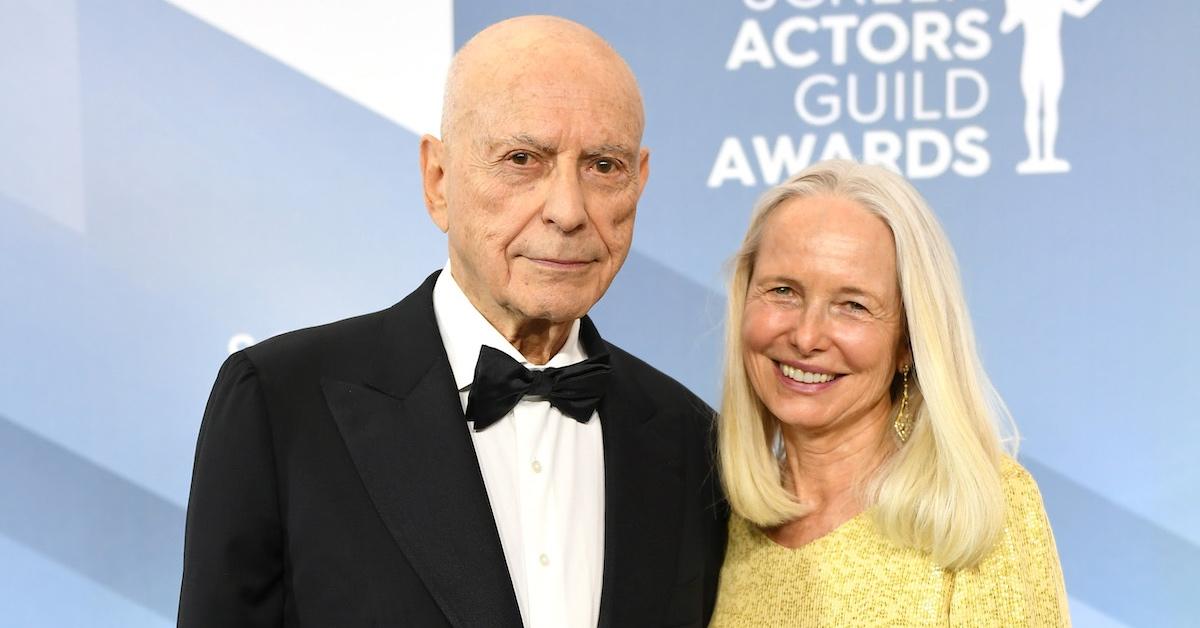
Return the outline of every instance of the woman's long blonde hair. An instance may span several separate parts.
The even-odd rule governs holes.
[[[1015,455],[1016,430],[1004,404],[992,386],[980,362],[952,248],[931,210],[913,187],[901,177],[882,168],[845,161],[827,161],[813,165],[765,193],[755,207],[743,245],[735,257],[729,293],[723,395],[718,430],[719,461],[725,490],[734,511],[756,525],[769,528],[805,515],[809,508],[781,484],[779,425],[752,389],[743,361],[742,323],[747,292],[768,218],[789,199],[826,195],[852,200],[879,217],[890,227],[895,243],[898,279],[913,362],[908,406],[914,421],[912,433],[863,489],[881,531],[898,544],[928,551],[936,564],[951,570],[973,566],[992,548],[1004,523],[1004,502],[999,467],[1003,451],[997,425],[1003,422],[1010,435],[1011,454]]]

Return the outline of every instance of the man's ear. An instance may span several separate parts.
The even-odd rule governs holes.
[[[422,136],[420,143],[420,163],[425,204],[428,212],[434,222],[442,232],[446,232],[448,228],[448,216],[445,189],[446,174],[444,160],[444,143],[431,135],[426,134]]]
[[[639,199],[644,189],[648,180],[650,169],[650,152],[648,148],[642,146],[639,153],[639,180],[638,187]]]

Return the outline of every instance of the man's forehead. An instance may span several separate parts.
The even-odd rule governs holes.
[[[551,99],[532,98],[526,95],[509,98],[502,95],[483,99],[483,104],[467,115],[466,128],[474,144],[486,146],[508,145],[520,143],[559,151],[571,147],[601,150],[619,149],[624,152],[634,152],[640,147],[643,125],[640,109],[632,103],[608,97],[598,98],[583,97],[568,102]]]
[[[501,111],[522,108],[539,108],[563,111],[580,110],[594,117],[623,117],[637,114],[641,109],[641,98],[636,88],[607,71],[559,71],[543,68],[536,71],[491,77],[471,84],[468,91],[480,105]]]

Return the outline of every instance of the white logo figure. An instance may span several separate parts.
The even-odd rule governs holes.
[[[1001,33],[1011,33],[1020,24],[1024,29],[1024,44],[1020,74],[1022,89],[1026,102],[1024,125],[1030,156],[1016,166],[1017,172],[1023,174],[1068,172],[1071,168],[1067,161],[1056,156],[1054,150],[1059,123],[1059,103],[1064,77],[1061,40],[1062,17],[1064,13],[1082,19],[1097,6],[1101,0],[1006,0],[1006,13],[1000,25]]]

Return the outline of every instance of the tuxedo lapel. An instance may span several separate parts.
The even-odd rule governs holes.
[[[647,624],[656,614],[674,580],[678,549],[678,531],[681,525],[682,499],[682,465],[677,426],[668,411],[660,413],[654,401],[642,391],[637,381],[638,364],[621,363],[623,355],[614,351],[612,385],[599,407],[603,436],[605,468],[605,539],[603,584],[599,625],[608,628]]]
[[[436,275],[393,309],[367,382],[348,382],[329,379],[321,382],[326,400],[365,487],[385,525],[453,626],[521,626],[520,613],[476,456],[433,313],[431,292]]]

